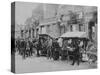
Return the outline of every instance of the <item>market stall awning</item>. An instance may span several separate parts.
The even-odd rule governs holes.
[[[74,37],[83,38],[87,38],[87,36],[86,32],[67,32],[63,34],[59,37],[73,38]]]
[[[48,34],[39,34],[39,36],[47,36],[51,38],[55,38],[54,37]]]

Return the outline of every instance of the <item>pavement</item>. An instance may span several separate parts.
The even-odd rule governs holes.
[[[52,59],[46,59],[48,58],[41,56],[43,57],[37,57],[34,55],[31,57],[25,58],[27,59],[22,59],[22,56],[21,56],[17,54],[15,56],[15,65],[16,73],[24,73],[39,72],[43,72],[58,71],[62,71],[73,70],[88,69],[96,69],[97,68],[97,64],[89,64],[88,62],[80,63],[79,67],[76,63],[74,66],[71,65],[72,61],[70,61],[64,60],[66,61],[59,60],[55,61]]]

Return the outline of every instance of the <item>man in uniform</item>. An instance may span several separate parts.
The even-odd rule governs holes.
[[[75,41],[76,42],[74,46],[75,50],[74,48],[73,55],[73,60],[72,65],[76,64],[75,63],[76,61],[79,66],[80,58],[80,53],[78,43],[79,42]]]
[[[50,58],[51,60],[52,54],[52,50],[51,52],[52,48],[52,39],[49,37],[48,36],[47,45],[48,43],[47,48],[47,58],[49,59]]]

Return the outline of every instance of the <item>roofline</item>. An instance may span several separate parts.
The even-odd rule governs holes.
[[[47,25],[52,23],[56,23],[58,21],[52,21],[54,22],[42,23],[39,25],[42,26]]]

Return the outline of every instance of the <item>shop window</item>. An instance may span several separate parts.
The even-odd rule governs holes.
[[[81,24],[79,24],[79,31],[84,31],[84,26]]]

